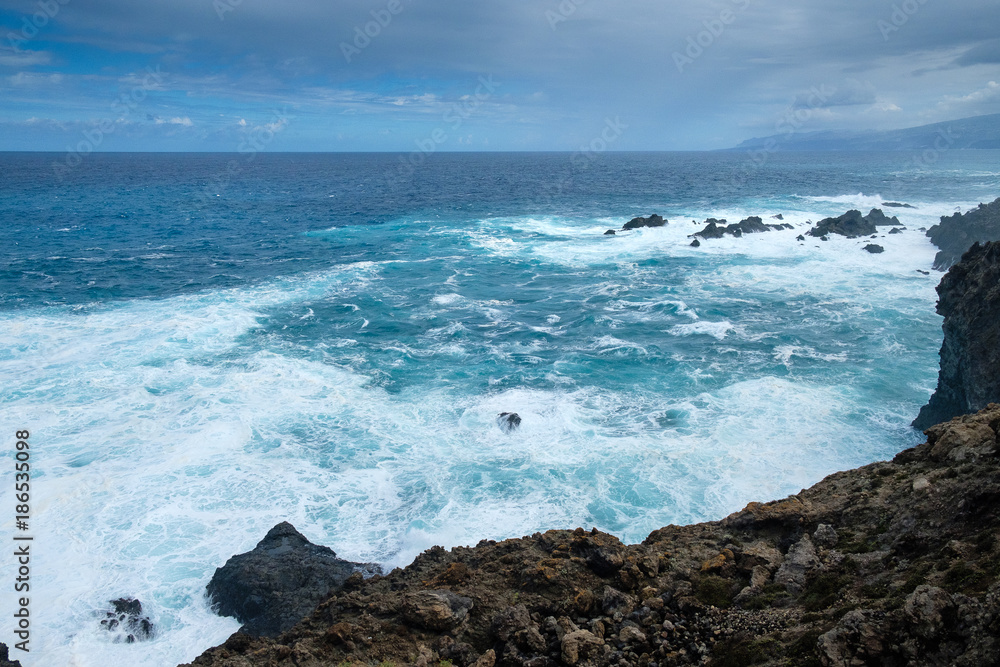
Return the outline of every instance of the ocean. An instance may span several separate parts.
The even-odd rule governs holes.
[[[53,170],[59,154],[0,154],[0,401],[7,463],[0,472],[3,535],[31,535],[31,653],[11,652],[26,666],[176,665],[225,640],[240,623],[213,615],[203,594],[209,578],[230,556],[250,549],[283,519],[344,558],[402,567],[430,545],[451,547],[556,528],[595,527],[635,543],[660,526],[718,519],[748,504],[793,494],[833,472],[888,458],[921,440],[909,424],[935,388],[941,339],[932,246],[920,229],[1000,195],[1000,150],[907,153],[249,154],[90,154],[70,169]],[[795,240],[818,220],[891,201],[915,207],[890,209],[907,231],[870,239]],[[138,597],[156,627],[153,640],[130,644],[100,627],[110,599]],[[689,244],[706,219],[780,215],[795,229]],[[32,479],[29,529],[18,531],[13,510],[15,431],[30,429]],[[0,558],[0,640],[13,644],[16,562]],[[670,219],[668,226],[606,236],[604,231],[653,212]],[[521,428],[505,434],[495,417],[506,410],[521,415]],[[886,247],[878,256],[861,250],[869,241]]]

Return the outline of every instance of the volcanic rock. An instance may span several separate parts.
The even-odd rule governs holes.
[[[922,430],[956,416],[985,408],[989,403],[1000,400],[1000,241],[981,246],[977,242],[944,277],[938,287],[939,301],[936,311],[944,317],[944,339],[940,354],[941,364],[937,389],[912,425]]]
[[[940,223],[930,228],[926,233],[931,240],[940,250],[935,259],[934,268],[943,271],[955,264],[975,242],[1000,241],[1000,198],[989,204],[982,204],[964,214],[957,213],[949,217],[942,216]]]
[[[751,216],[739,222],[724,227],[725,220],[718,220],[713,218],[706,220],[706,227],[692,236],[704,239],[719,238],[729,235],[739,238],[745,234],[766,232],[794,228],[790,224],[765,224],[759,216]]]
[[[883,246],[875,244],[867,244],[863,249],[868,252],[872,254],[880,254],[886,252]]]
[[[16,660],[11,660],[9,656],[9,650],[7,645],[3,643],[0,643],[0,667],[22,667],[20,662]]]
[[[905,203],[893,202],[883,202],[881,206],[892,208],[902,208],[913,209],[917,207],[910,205]]]
[[[131,598],[120,598],[109,602],[113,608],[105,613],[105,618],[99,622],[102,627],[116,636],[112,640],[116,643],[120,642],[131,643],[148,640],[153,636],[153,625],[148,617],[142,615],[142,605],[139,600]]]
[[[884,225],[900,225],[899,221],[896,217],[889,218],[879,209],[873,209],[867,216],[863,216],[859,210],[851,210],[837,218],[829,218],[822,220],[806,234],[816,237],[828,236],[830,234],[837,234],[853,238],[861,236],[869,236],[877,232],[877,226]]]
[[[252,551],[234,556],[215,572],[207,587],[207,592],[217,612],[223,616],[232,616],[244,624],[240,631],[251,636],[276,636],[292,627],[315,608],[318,603],[341,588],[354,573],[372,575],[380,573],[380,566],[369,563],[355,563],[338,558],[332,549],[312,544],[288,522],[282,522],[271,529]]]
[[[510,433],[519,428],[522,420],[517,413],[503,412],[497,416],[497,424],[504,433]]]
[[[656,214],[654,214],[646,218],[640,217],[635,218],[624,224],[622,230],[631,230],[644,227],[661,227],[667,224],[667,220]]]

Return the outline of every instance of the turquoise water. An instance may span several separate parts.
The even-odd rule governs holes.
[[[49,171],[53,156],[0,154],[0,375],[0,398],[7,430],[31,428],[36,476],[32,529],[36,542],[33,665],[177,664],[224,640],[239,624],[210,614],[201,592],[215,568],[284,519],[346,558],[403,566],[423,549],[517,536],[552,527],[595,526],[634,543],[662,525],[720,518],[754,500],[782,497],[837,471],[887,457],[919,440],[908,425],[935,384],[941,320],[934,313],[933,247],[920,231],[944,215],[997,197],[997,151],[943,153],[932,165],[905,154],[774,154],[760,167],[741,154],[608,154],[584,165],[569,155],[444,155],[409,174],[393,155],[265,156],[231,165],[232,156],[94,155],[60,184]],[[891,199],[917,206],[894,211],[908,231],[880,239],[882,256],[861,251],[867,240],[795,241],[815,220]],[[140,597],[160,631],[152,642],[114,645],[98,628],[98,614],[110,598]],[[696,219],[780,215],[796,229],[688,246]],[[669,226],[606,237],[603,231],[654,211],[670,219]],[[520,413],[522,428],[505,435],[494,420],[503,410]]]

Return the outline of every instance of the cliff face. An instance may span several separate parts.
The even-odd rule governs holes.
[[[406,568],[365,580],[358,574],[298,625],[274,640],[238,634],[194,660],[194,665],[217,667],[355,665],[437,665],[444,659],[460,666],[641,665],[781,665],[982,665],[1000,662],[1000,461],[1000,404],[988,410],[929,429],[927,443],[885,462],[830,476],[812,488],[775,503],[755,503],[719,522],[661,528],[638,545],[623,545],[615,537],[595,531],[557,530],[502,542],[484,541],[474,548],[430,549]]]
[[[941,222],[928,230],[927,235],[940,250],[935,259],[934,268],[944,272],[961,259],[964,253],[974,244],[1000,240],[1000,198],[989,204],[984,204],[963,214],[957,213],[949,217],[942,217]]]
[[[993,401],[1000,401],[1000,241],[981,246],[976,243],[945,276],[937,289],[940,297],[937,311],[945,317],[939,383],[935,393],[914,422],[914,426],[921,429],[956,416],[981,409]]]

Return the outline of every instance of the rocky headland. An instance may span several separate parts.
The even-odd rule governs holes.
[[[297,624],[273,637],[253,637],[241,631],[191,664],[216,667],[405,665],[478,667],[579,665],[583,666],[752,665],[944,665],[971,666],[1000,664],[1000,408],[996,401],[975,414],[965,414],[926,429],[926,443],[898,454],[894,459],[835,474],[786,499],[752,504],[720,521],[657,529],[640,544],[628,545],[598,530],[555,530],[498,542],[484,540],[474,547],[431,548],[405,568],[367,578],[359,571],[350,575]],[[974,248],[950,272],[940,288],[946,333],[957,362],[947,374],[979,400],[1000,400],[985,381],[1000,374],[996,339],[1000,313],[1000,243]],[[983,364],[974,371],[967,359]]]
[[[960,213],[941,218],[941,222],[928,230],[927,235],[940,250],[935,259],[934,268],[945,271],[957,262],[973,244],[1000,240],[1000,198],[989,204],[982,204],[964,214]]]
[[[943,278],[937,289],[939,296],[937,312],[944,317],[944,339],[940,354],[941,360],[938,386],[929,403],[921,411],[914,423],[915,427],[922,429],[955,416],[982,409],[991,402],[1000,400],[1000,241],[983,245],[975,244]]]

